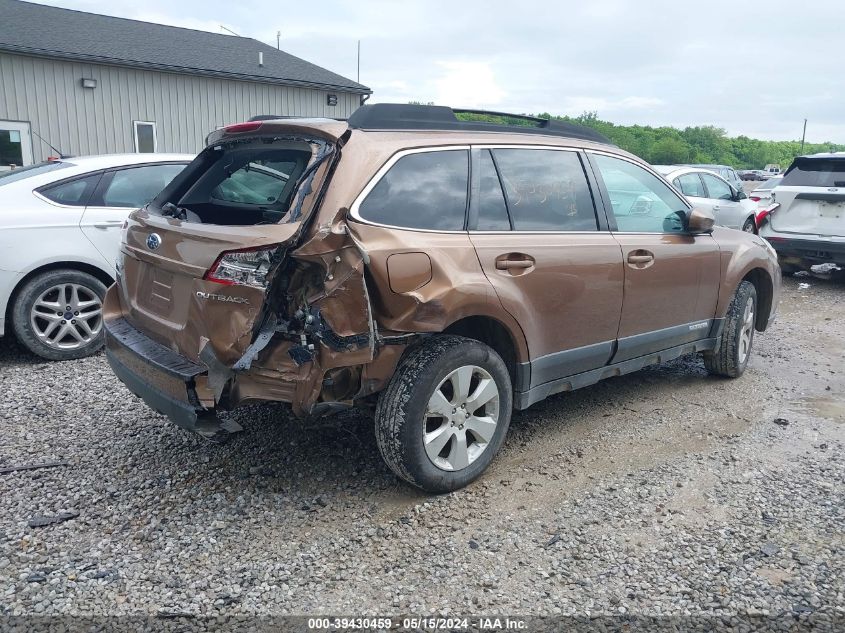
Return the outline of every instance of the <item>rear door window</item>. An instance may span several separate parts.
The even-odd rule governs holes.
[[[598,228],[593,200],[580,158],[576,152],[539,149],[493,149],[492,153],[504,190],[507,207],[514,230],[529,231],[594,231]]]
[[[409,154],[402,157],[389,169],[359,205],[358,213],[362,219],[375,223],[405,228],[455,231],[464,229],[467,208],[469,160],[468,150],[440,150]]]
[[[145,205],[161,192],[164,188],[186,165],[180,164],[163,164],[159,165],[148,165],[117,170],[110,174],[110,180],[102,192],[91,201],[92,206],[139,208]]]
[[[86,206],[90,198],[102,175],[102,171],[84,177],[76,178],[38,189],[39,193],[46,198],[56,203],[69,206]]]
[[[725,182],[709,174],[701,174],[702,178],[706,186],[708,193],[708,198],[713,199],[729,200],[733,199],[733,194],[729,185]]]
[[[674,184],[687,196],[706,198],[706,193],[698,173],[688,173],[677,177],[674,181]]]
[[[841,159],[797,159],[784,176],[779,186],[801,186],[837,188],[845,186],[845,158]]]

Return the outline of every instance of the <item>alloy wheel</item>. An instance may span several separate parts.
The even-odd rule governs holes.
[[[34,334],[45,344],[54,349],[69,350],[79,349],[93,342],[102,331],[102,301],[93,290],[82,285],[73,283],[63,283],[51,287],[41,294],[32,306],[30,313],[30,323]]]
[[[423,432],[423,440],[426,453],[433,464],[442,470],[458,471],[468,467],[485,451],[493,438],[498,424],[500,395],[498,387],[493,377],[483,368],[471,364],[454,370],[443,379],[434,391],[426,407]]]
[[[744,363],[749,355],[752,341],[754,324],[754,297],[749,297],[746,303],[743,315],[739,340],[739,349],[738,351],[740,364]]]

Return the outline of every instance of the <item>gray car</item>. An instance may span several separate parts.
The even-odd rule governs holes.
[[[751,233],[757,233],[756,217],[757,207],[756,203],[751,201],[741,188],[737,189],[724,179],[707,169],[696,167],[654,165],[653,168],[660,173],[679,190],[683,193],[694,207],[711,211],[719,224],[729,228],[739,229]]]
[[[738,191],[743,191],[742,179],[734,168],[726,165],[708,164],[690,164],[682,166],[706,170],[718,175],[730,183],[732,187]]]

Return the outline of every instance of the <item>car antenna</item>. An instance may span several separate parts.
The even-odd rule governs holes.
[[[58,154],[59,158],[69,158],[65,155],[60,150],[53,146],[42,137],[38,133],[31,129],[30,130],[33,135],[34,135],[54,151]]]

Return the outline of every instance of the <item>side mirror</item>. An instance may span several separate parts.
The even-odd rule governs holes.
[[[736,190],[734,196],[734,201],[740,201],[748,198],[747,194],[744,191],[740,190]]]
[[[687,225],[687,232],[694,234],[708,234],[712,232],[715,224],[715,217],[711,211],[699,208],[695,208],[688,214]]]

